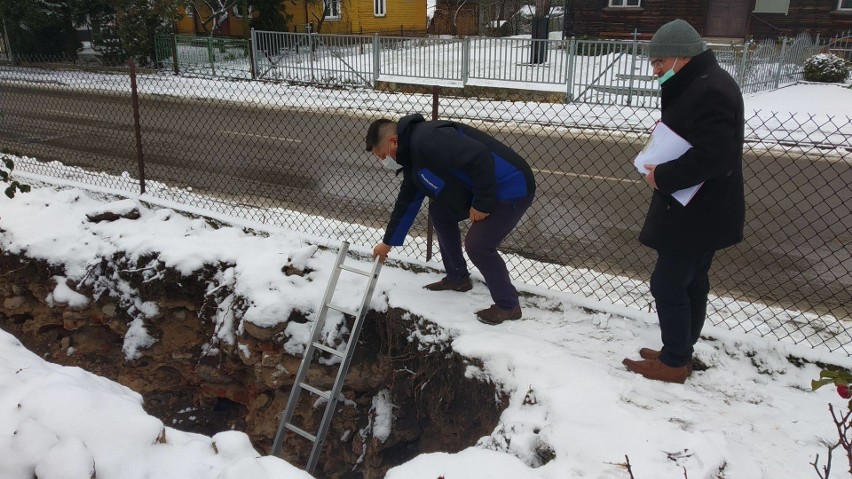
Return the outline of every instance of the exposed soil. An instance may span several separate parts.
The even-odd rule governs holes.
[[[54,276],[64,276],[63,268],[22,256],[0,252],[0,327],[18,337],[26,347],[54,363],[77,366],[126,385],[144,396],[144,409],[173,428],[210,435],[229,429],[246,431],[259,451],[268,454],[301,359],[282,350],[287,339],[282,326],[270,330],[244,325],[235,345],[216,340],[214,316],[218,306],[230,295],[238,323],[242,305],[227,284],[217,284],[217,273],[230,265],[209,265],[191,277],[181,276],[152,257],[133,262],[120,255],[102,261],[78,284],[67,285],[92,300],[86,307],[77,309],[49,303],[48,297],[57,285]],[[495,385],[464,377],[466,369],[474,363],[452,351],[448,344],[419,344],[410,339],[412,329],[435,330],[437,326],[398,309],[369,313],[343,391],[346,400],[339,403],[316,471],[317,477],[381,478],[389,468],[424,452],[455,452],[470,446],[494,430],[507,399]],[[157,341],[134,360],[128,360],[122,349],[130,321],[139,316],[138,303],[118,295],[119,284],[132,287],[137,300],[156,302],[160,313],[143,321],[146,329]],[[369,426],[373,398],[386,388],[395,407],[390,437],[382,441],[374,437]],[[313,407],[316,397],[303,392],[294,421],[310,432],[318,426],[324,407]],[[281,456],[299,467],[306,463],[312,443],[289,433]],[[308,383],[329,390],[338,367],[317,365],[309,371]],[[295,310],[286,321],[307,322],[306,316]],[[288,270],[281,274],[299,274],[303,272]]]

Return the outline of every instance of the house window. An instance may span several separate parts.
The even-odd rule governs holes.
[[[193,7],[189,5],[186,5],[185,8],[185,16],[188,17],[193,17]]]
[[[336,19],[340,18],[340,0],[324,0],[324,11],[326,19]]]
[[[384,17],[386,14],[386,0],[374,0],[374,16],[379,17]]]
[[[838,10],[852,10],[852,0],[838,0]]]
[[[609,7],[640,7],[641,0],[609,0]]]
[[[790,0],[756,0],[756,1],[753,13],[775,13],[788,14]]]

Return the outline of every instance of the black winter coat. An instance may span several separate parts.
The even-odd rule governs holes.
[[[742,166],[744,127],[744,109],[742,95],[737,84],[729,74],[719,66],[712,51],[708,50],[691,59],[681,70],[662,85],[661,94],[662,122],[694,146],[677,159],[657,166],[655,170],[655,178],[658,189],[654,192],[642,231],[639,238],[643,244],[664,253],[684,255],[699,255],[731,246],[743,240],[745,208]],[[705,183],[685,207],[671,197],[672,192],[703,182]]]
[[[526,161],[510,148],[487,134],[469,126],[448,121],[426,121],[419,113],[401,118],[397,126],[398,144],[396,160],[402,167],[403,181],[383,240],[385,244],[396,246],[401,245],[426,195],[454,212],[459,221],[468,218],[471,206],[484,213],[491,213],[498,202],[516,199],[535,194],[535,183],[532,171]]]

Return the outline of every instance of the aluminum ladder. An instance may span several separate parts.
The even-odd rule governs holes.
[[[313,446],[305,471],[312,473],[318,461],[322,443],[328,431],[354,352],[382,265],[379,257],[374,260],[371,272],[344,265],[350,243],[343,241],[326,290],[322,300],[322,304],[312,331],[311,337],[299,368],[273,443],[272,454],[278,456],[288,430],[312,442]],[[331,304],[340,274],[343,270],[368,277],[369,282],[357,311],[351,310]],[[291,421],[303,389],[326,400],[325,410],[317,432],[312,434],[295,425]],[[320,342],[319,337],[324,327],[327,314],[330,309],[355,317],[350,335],[343,352],[338,351]],[[323,391],[305,382],[307,372],[317,350],[340,358],[341,362],[331,391]]]

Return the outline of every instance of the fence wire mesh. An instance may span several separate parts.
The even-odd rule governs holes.
[[[364,88],[327,89],[263,81],[243,81],[177,76],[166,70],[140,72],[136,79],[147,194],[158,198],[318,236],[341,239],[367,246],[379,241],[400,181],[364,151],[364,136],[368,123],[380,117],[396,118],[416,111],[430,118],[435,107],[438,118],[462,121],[483,129],[521,153],[532,164],[539,187],[535,204],[503,245],[514,278],[527,283],[641,309],[653,308],[647,282],[656,256],[637,242],[651,192],[632,167],[632,160],[644,144],[659,112],[653,108],[574,103],[511,102],[457,97],[445,93],[427,94],[376,91]],[[718,254],[712,271],[709,321],[721,326],[812,347],[852,354],[852,210],[852,118],[754,111],[747,119],[744,159],[747,208],[746,240]],[[80,67],[22,63],[0,66],[0,146],[18,157],[16,171],[136,194],[140,186],[129,71],[97,71]],[[425,212],[421,212],[406,245],[395,253],[424,260],[427,248]]]

